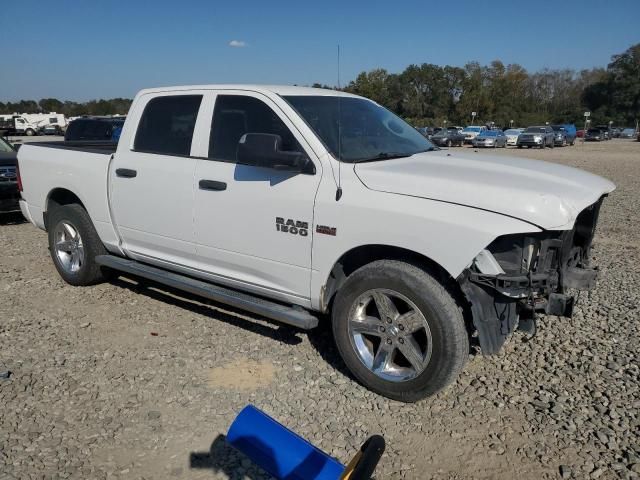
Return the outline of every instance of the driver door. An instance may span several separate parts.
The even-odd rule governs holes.
[[[212,108],[206,157],[197,161],[194,180],[194,222],[197,258],[202,269],[215,275],[216,280],[241,288],[296,302],[310,297],[311,256],[314,201],[321,175],[317,158],[315,174],[279,171],[272,168],[239,164],[236,160],[237,143],[245,133],[263,133],[280,135],[283,150],[304,152],[314,161],[311,151],[293,125],[274,102],[264,95],[245,91],[219,91],[210,99]]]

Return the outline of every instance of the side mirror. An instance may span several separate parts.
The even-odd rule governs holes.
[[[281,150],[281,138],[279,135],[258,133],[246,133],[240,139],[238,143],[236,155],[237,163],[247,165],[284,171],[315,174],[315,167],[304,152],[299,152],[285,151]]]

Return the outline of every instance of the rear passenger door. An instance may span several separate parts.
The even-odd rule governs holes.
[[[321,176],[320,165],[301,135],[279,107],[271,99],[258,93],[221,91],[210,102],[216,106],[208,115],[212,122],[208,135],[208,145],[202,153],[205,159],[198,160],[194,182],[195,198],[194,220],[197,255],[202,269],[213,273],[219,281],[224,281],[237,287],[294,302],[308,300],[310,290],[312,233],[314,200]],[[316,174],[295,173],[237,163],[236,156],[238,142],[245,133],[263,133],[280,135],[282,150],[305,152],[315,166]]]
[[[161,260],[180,265],[193,264],[195,252],[193,230],[193,177],[197,160],[191,156],[193,136],[199,111],[202,104],[203,93],[189,91],[155,96],[151,93],[137,102],[137,111],[130,113],[129,118],[138,125],[136,132],[129,132],[122,138],[110,170],[110,185],[111,205],[116,224],[125,248],[133,258],[149,261]]]

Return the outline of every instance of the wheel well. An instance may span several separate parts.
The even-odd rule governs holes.
[[[56,188],[49,193],[46,204],[46,209],[44,213],[44,217],[45,229],[47,226],[47,219],[48,213],[54,205],[61,205],[78,204],[84,208],[85,208],[81,200],[74,193],[67,189],[63,188]]]
[[[431,259],[419,253],[404,248],[386,245],[363,245],[350,250],[341,256],[334,265],[325,286],[321,308],[325,311],[329,310],[332,301],[336,293],[350,274],[362,266],[378,260],[400,260],[418,266],[431,274],[459,300],[465,298],[458,284],[444,268]]]

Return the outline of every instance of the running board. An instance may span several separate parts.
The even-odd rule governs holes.
[[[131,260],[111,255],[99,255],[94,259],[100,265],[148,279],[187,292],[225,304],[287,324],[306,330],[310,330],[318,325],[318,318],[301,307],[284,305],[234,290],[223,287]]]

